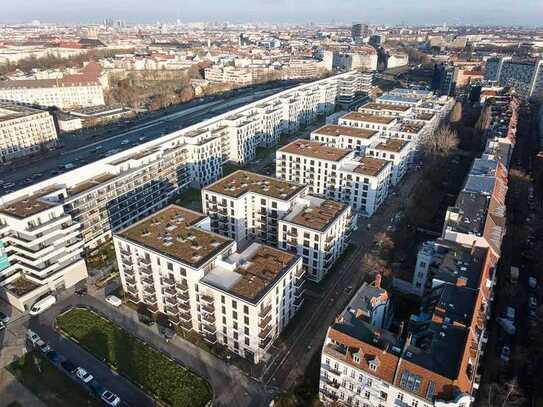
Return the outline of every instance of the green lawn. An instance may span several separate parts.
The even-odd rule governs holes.
[[[34,351],[28,353],[19,359],[10,364],[7,368],[17,379],[20,382],[48,406],[55,407],[63,407],[84,406],[97,407],[103,405],[99,401],[95,399],[81,387],[76,384],[62,371],[61,371],[45,358],[38,351]],[[36,363],[37,362],[41,370],[41,374]],[[11,403],[14,406],[18,405]]]
[[[73,309],[57,317],[57,324],[63,331],[76,340],[86,349],[98,358],[106,361],[123,375],[142,386],[144,391],[163,402],[176,407],[188,406],[203,406],[211,400],[211,388],[205,380],[167,358],[162,354],[152,349],[108,320],[90,311],[82,309]]]

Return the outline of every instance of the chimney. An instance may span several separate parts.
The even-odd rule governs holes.
[[[459,287],[465,287],[467,284],[467,278],[462,276],[463,277],[458,277],[456,282],[456,286]]]
[[[476,244],[476,240],[473,240],[473,241],[470,254],[472,255],[470,256],[474,256],[475,254]]]
[[[375,278],[375,282],[374,284],[376,288],[381,288],[381,283],[382,277],[380,273],[378,273]]]

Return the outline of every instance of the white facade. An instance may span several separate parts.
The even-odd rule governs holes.
[[[5,84],[0,84],[0,100],[11,101],[32,105],[49,106],[55,106],[63,110],[75,107],[87,107],[104,105],[105,101],[102,87],[99,82],[94,82],[75,84],[55,84],[55,80],[38,80],[34,81],[11,81]]]
[[[170,206],[113,236],[115,244],[123,288],[133,302],[145,304],[149,311],[163,313],[177,326],[188,331],[194,330],[210,343],[220,343],[231,351],[256,363],[268,357],[267,352],[273,342],[303,303],[303,273],[301,259],[289,253],[255,243],[241,252],[237,251],[235,242],[209,231],[209,218],[195,212],[175,206]]]
[[[365,216],[372,216],[375,211],[384,201],[388,193],[391,173],[391,164],[387,161],[369,157],[355,158],[355,151],[331,147],[316,141],[298,140],[276,151],[276,177],[300,184],[309,186],[309,192],[351,205],[353,209]]]
[[[14,105],[0,104],[0,163],[4,163],[22,157],[39,152],[42,148],[53,147],[57,142],[57,134],[52,116],[47,112]]]
[[[241,242],[250,239],[254,239],[271,244],[277,245],[278,221],[292,210],[297,198],[306,194],[306,187],[273,178],[243,171],[238,171],[202,189],[202,204],[203,212],[211,218],[211,227],[213,231]]]
[[[87,277],[86,264],[82,257],[84,241],[81,236],[81,225],[73,221],[72,217],[64,212],[62,204],[63,193],[51,190],[13,202],[0,210],[0,236],[9,266],[0,270],[0,295],[12,305],[22,311],[28,309],[37,297],[70,287]]]
[[[309,195],[302,198],[298,198],[295,207],[282,219],[278,223],[278,247],[284,250],[292,251],[302,258],[303,263],[307,278],[319,283],[327,274],[346,248],[352,231],[356,229],[357,216],[352,213],[350,206],[327,200],[314,196]]]
[[[415,146],[414,142],[395,139],[380,138],[372,145],[366,151],[367,156],[390,161],[392,165],[392,172],[391,181],[392,185],[397,185],[402,180],[414,158],[415,150]]]

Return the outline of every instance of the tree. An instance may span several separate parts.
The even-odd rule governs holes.
[[[495,383],[491,383],[485,386],[487,391],[482,392],[482,395],[480,403],[481,406],[486,405],[489,407],[515,407],[524,405],[526,400],[517,382],[516,377],[502,385]]]
[[[429,159],[444,158],[457,148],[459,142],[457,133],[448,126],[442,126],[434,133],[428,134],[422,141],[422,148],[426,155]]]
[[[453,123],[459,122],[462,118],[462,106],[461,102],[457,101],[451,113],[450,120]]]

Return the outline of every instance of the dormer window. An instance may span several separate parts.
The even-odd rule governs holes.
[[[359,353],[355,353],[354,355],[353,353],[353,361],[356,363],[360,363],[360,355]]]

